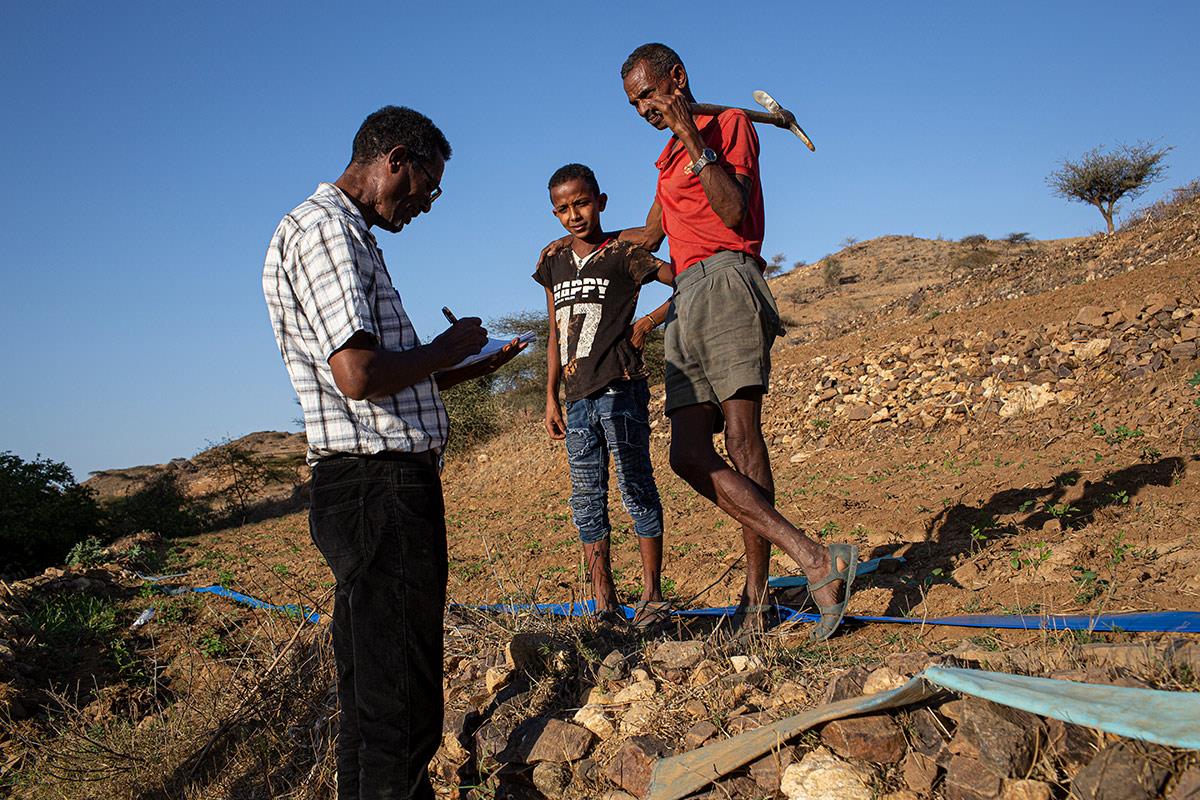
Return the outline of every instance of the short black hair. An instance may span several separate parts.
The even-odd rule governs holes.
[[[633,50],[622,65],[620,72],[623,81],[639,62],[644,62],[650,70],[652,78],[661,78],[667,76],[672,68],[676,65],[684,66],[680,56],[671,48],[661,43],[646,43]]]
[[[585,181],[597,197],[601,194],[599,185],[593,170],[585,165],[577,163],[570,163],[559,168],[552,175],[548,183],[548,189],[552,191],[556,187],[571,180],[578,179]]]
[[[408,107],[390,105],[379,109],[364,120],[354,138],[351,163],[358,164],[368,164],[385,155],[398,146],[403,145],[411,157],[424,162],[430,161],[434,153],[439,153],[444,162],[450,159],[452,150],[445,136],[428,117]]]

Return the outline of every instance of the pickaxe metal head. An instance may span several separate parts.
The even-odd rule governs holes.
[[[778,102],[766,92],[761,90],[753,91],[753,97],[756,102],[768,111],[779,115],[785,122],[781,127],[785,127],[802,140],[809,150],[815,152],[815,146],[796,121],[794,114],[780,106]]]

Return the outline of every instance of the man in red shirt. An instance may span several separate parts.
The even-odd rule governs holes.
[[[654,252],[667,237],[677,286],[666,319],[666,412],[672,420],[671,469],[742,525],[748,572],[737,616],[751,631],[763,627],[771,543],[780,546],[803,570],[822,615],[810,638],[818,642],[831,636],[842,620],[857,566],[857,547],[839,543],[825,547],[805,535],[774,509],[774,485],[761,425],[762,398],[768,388],[771,345],[781,329],[775,302],[762,274],[763,204],[758,163],[759,143],[753,126],[743,111],[729,110],[716,117],[691,115],[690,105],[695,102],[684,65],[673,49],[653,42],[636,48],[620,68],[625,90],[637,113],[658,130],[670,130],[673,134],[656,163],[659,173],[656,197],[643,228],[626,230],[622,236]],[[713,448],[713,433],[723,428],[732,468]]]

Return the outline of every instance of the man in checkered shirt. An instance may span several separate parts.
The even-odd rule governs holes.
[[[427,767],[440,742],[442,715],[442,623],[447,575],[446,533],[439,465],[450,427],[439,390],[495,370],[525,347],[516,340],[486,360],[462,369],[453,366],[481,350],[488,337],[478,318],[462,318],[428,344],[422,345],[406,314],[370,227],[397,233],[441,196],[439,183],[452,148],[430,119],[410,109],[389,105],[366,118],[354,139],[351,163],[334,183],[325,183],[282,219],[268,248],[263,275],[264,292],[276,339],[304,412],[309,463],[313,465],[310,526],[313,539],[337,579],[332,628],[341,712],[338,745],[338,797],[342,798],[434,798]]]

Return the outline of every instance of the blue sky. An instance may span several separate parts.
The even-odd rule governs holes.
[[[639,225],[652,198],[661,135],[631,113],[622,92],[617,68],[632,47],[663,40],[681,52],[700,100],[751,105],[750,91],[764,88],[793,110],[818,147],[813,155],[782,130],[761,129],[767,220],[765,253],[815,261],[848,236],[864,239],[888,233],[954,237],[1027,231],[1042,239],[1093,233],[1103,226],[1096,209],[1051,197],[1043,180],[1057,162],[1098,145],[1147,140],[1173,145],[1168,176],[1141,203],[1200,175],[1200,115],[1193,97],[1200,74],[1194,52],[1200,4],[1075,2],[844,4],[836,9],[792,2],[744,4],[731,20],[728,3],[654,4],[331,3],[9,3],[0,37],[0,175],[8,189],[0,199],[0,331],[7,346],[7,379],[0,394],[0,449],[66,461],[82,480],[90,470],[189,457],[211,441],[264,429],[291,429],[298,409],[271,334],[260,289],[261,258],[278,219],[322,181],[339,176],[361,118],[385,103],[411,105],[435,119],[455,147],[435,210],[398,236],[379,235],[396,283],[420,333],[428,338],[442,330],[441,305],[487,318],[542,305],[542,291],[528,277],[538,249],[561,232],[550,213],[544,183],[555,167],[572,160],[591,164],[610,197],[606,226]]]

